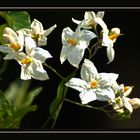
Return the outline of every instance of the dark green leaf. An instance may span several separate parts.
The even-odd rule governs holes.
[[[0,43],[3,44],[4,44],[2,34],[3,36],[3,32],[4,28],[8,26],[7,24],[3,24],[1,25],[0,26]]]
[[[64,84],[64,81],[62,81],[59,85],[57,89],[57,95],[54,101],[51,103],[50,108],[50,114],[52,114],[52,119],[54,119],[54,121],[56,117],[57,118],[62,106],[63,102],[63,100],[67,92],[67,88]]]
[[[32,105],[32,106],[25,107],[19,110],[18,110],[10,116],[5,119],[6,120],[0,121],[0,128],[19,128],[20,126],[21,121],[26,114],[31,111],[35,111],[37,108],[37,106],[36,105]]]
[[[0,16],[2,16],[7,22],[8,26],[12,28],[12,29],[16,31],[21,29],[24,28],[30,28],[30,24],[31,22],[30,17],[28,13],[29,12],[23,11],[8,11],[4,12],[0,12]]]
[[[66,82],[70,80],[69,79],[75,75],[75,73],[72,73],[72,74],[65,78],[65,80],[61,81],[59,85],[58,84],[57,92],[57,96],[56,97],[51,104],[49,108],[50,112],[50,118],[53,119],[54,123],[56,121],[62,107],[64,100],[65,97],[68,89],[65,85]]]
[[[35,89],[28,93],[28,94],[25,98],[22,106],[29,106],[37,95],[42,91],[42,87],[39,87]]]
[[[29,92],[28,90],[29,84],[30,86],[30,81],[23,81],[19,79],[18,79],[12,83],[4,94],[0,94],[0,128],[19,128],[22,120],[24,116],[28,113],[37,109],[37,105],[31,105],[34,99],[42,90],[41,86],[34,89]]]
[[[23,81],[19,79],[16,80],[12,83],[10,85],[8,89],[6,90],[5,95],[6,97],[13,105],[14,106],[18,109],[19,108],[23,105],[24,100],[27,95],[28,91],[28,87],[29,87],[31,81]]]

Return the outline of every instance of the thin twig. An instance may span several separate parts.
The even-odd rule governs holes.
[[[57,72],[54,68],[49,65],[45,63],[42,64],[51,70],[59,77],[63,80],[65,79],[62,75]]]
[[[66,98],[64,98],[64,101],[77,105],[82,107],[86,107],[91,109],[102,110],[103,110],[103,109],[99,107],[95,107],[88,105],[86,105],[73,101]]]

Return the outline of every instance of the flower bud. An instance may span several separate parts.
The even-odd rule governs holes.
[[[138,98],[132,98],[134,99],[130,99],[129,101],[133,108],[136,109],[140,107],[140,99]]]

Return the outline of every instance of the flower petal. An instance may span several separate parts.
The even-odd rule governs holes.
[[[103,19],[105,12],[103,11],[99,11],[98,13],[97,11],[96,17]]]
[[[24,41],[24,36],[23,31],[19,30],[18,32],[17,30],[18,38],[18,42],[20,46],[20,51],[24,50],[23,49]]]
[[[113,100],[115,98],[115,94],[113,89],[111,88],[99,88],[96,90],[97,100],[102,101],[106,101]]]
[[[11,47],[7,46],[0,45],[0,52],[6,53],[10,53],[14,51],[13,50]]]
[[[77,19],[72,18],[72,21],[77,24],[80,24],[82,22],[79,20],[75,20]]]
[[[108,31],[109,30],[104,30],[102,31],[103,33],[102,46],[109,47],[113,47],[113,42],[110,38],[109,40]]]
[[[124,97],[122,97],[122,101],[124,105],[124,106],[131,114],[133,111],[133,110],[132,106],[129,101],[131,99]]]
[[[106,52],[107,50],[107,56],[109,60],[108,64],[112,62],[113,61],[115,56],[115,52],[113,48],[114,47],[107,47],[107,48]]]
[[[70,48],[69,46],[69,50],[70,52],[68,54],[68,60],[70,64],[77,68],[78,68],[79,65],[84,55],[85,49],[86,48],[82,48],[75,46],[71,46]],[[82,47],[83,47],[86,45],[84,44]]]
[[[32,49],[36,47],[36,43],[35,42],[31,37],[26,37],[25,40],[25,46],[26,52],[29,56],[30,54],[32,50]]]
[[[88,20],[86,19],[90,20],[94,20],[96,16],[95,12],[91,11],[86,11],[84,15],[85,20]]]
[[[100,18],[96,18],[94,19],[97,25],[98,23],[102,28],[103,30],[107,30],[107,26],[104,21]]]
[[[97,37],[96,34],[90,31],[86,30],[82,30],[80,34],[80,38],[81,40],[85,40],[85,41],[89,42],[96,37]]]
[[[79,95],[79,96],[81,100],[82,104],[88,104],[90,102],[97,100],[97,95],[96,97],[95,91],[93,88],[92,90],[88,90],[82,91]]]
[[[31,28],[33,32],[35,35],[39,34],[43,34],[44,28],[43,30],[43,26],[41,22],[35,19],[34,19],[32,23],[31,24]]]
[[[79,74],[81,74],[81,78],[87,81],[87,82],[91,82],[94,78],[95,80],[95,78],[98,74],[98,72],[96,68],[93,63],[89,60],[88,59],[84,59],[84,62],[81,69],[81,73]]]
[[[21,52],[20,53],[16,53],[15,60],[17,60],[17,62],[21,65],[22,65],[21,62],[21,61],[27,57],[27,55],[25,53]]]
[[[67,46],[62,46],[61,52],[60,55],[60,60],[61,64],[67,59],[69,50]]]
[[[42,37],[38,38],[38,41],[37,46],[43,46],[47,45],[47,38],[45,37]]]
[[[65,85],[78,91],[81,92],[88,87],[88,86],[87,82],[81,79],[77,78],[72,78],[72,79],[68,81]]]
[[[63,45],[69,45],[67,43],[67,39],[70,38],[75,38],[75,33],[68,27],[67,27],[63,29],[62,34],[62,41]]]
[[[21,73],[20,78],[23,80],[27,80],[31,79],[30,68],[28,65],[22,65],[21,68]]]
[[[33,59],[31,64],[29,65],[32,67],[32,71],[30,71],[31,73],[31,77],[38,80],[45,80],[49,79],[47,72],[44,70],[42,65],[40,61],[36,60]]]
[[[43,36],[47,36],[58,26],[56,24],[54,25],[48,29],[46,30],[44,30]]]
[[[99,73],[98,77],[97,78],[97,79],[99,82],[101,86],[101,87],[112,86],[114,84],[116,84],[116,81],[119,75],[114,73]]]
[[[129,100],[130,103],[133,108],[134,109],[138,109],[140,106],[140,99],[138,98],[133,98]]]
[[[17,42],[18,42],[17,36],[16,32],[12,29],[8,27],[5,28],[3,33],[3,38],[5,38],[4,40],[8,43]],[[5,36],[9,36],[9,40],[7,40],[7,38],[4,37]]]
[[[82,20],[84,21],[77,20],[73,18],[72,17],[72,21],[77,24],[79,25],[81,22],[81,28],[87,29],[91,29],[92,28],[88,25],[88,21],[90,20]]]
[[[16,55],[15,53],[11,52],[12,53],[8,53],[4,58],[4,60],[10,60],[15,59]]]
[[[46,50],[42,49],[43,48],[35,47],[37,48],[33,48],[33,50],[31,52],[30,56],[31,56],[36,59],[41,61],[41,63],[44,63],[47,58],[52,58],[51,54]]]

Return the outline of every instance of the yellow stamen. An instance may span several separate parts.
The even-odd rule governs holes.
[[[22,65],[23,64],[28,64],[32,62],[32,58],[28,57],[25,58],[20,61]]]
[[[99,83],[95,80],[94,80],[91,82],[90,83],[91,88],[96,88],[98,84]]]
[[[124,92],[126,92],[130,87],[129,86],[125,86],[124,88]]]
[[[72,38],[68,38],[67,41],[68,44],[72,45],[76,45],[77,41],[76,40]]]
[[[113,40],[117,39],[117,37],[122,35],[124,34],[118,34],[114,33],[114,34],[109,35],[109,37],[112,41]]]
[[[35,40],[39,40],[37,39],[40,38],[40,34],[34,34],[33,37]]]
[[[15,43],[11,43],[10,46],[12,48],[16,51],[20,49],[20,47],[19,43],[13,42]]]
[[[108,37],[112,40],[116,39],[119,35],[117,34],[113,34]]]

